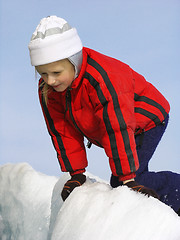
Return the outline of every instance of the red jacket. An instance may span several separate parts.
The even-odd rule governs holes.
[[[109,158],[110,165],[113,175],[119,176],[122,181],[135,177],[135,173],[139,166],[134,135],[142,130],[146,131],[158,125],[164,120],[168,113],[170,108],[168,102],[156,88],[128,66],[120,61],[101,54],[88,48],[83,48],[83,61],[81,71],[79,75],[73,82],[70,88],[62,92],[51,91],[48,96],[48,102],[47,107],[44,101],[41,92],[41,87],[39,87],[39,92],[40,100],[49,133],[51,136],[61,167],[62,171],[67,171],[73,174],[84,172],[87,165],[86,151],[84,145],[84,136],[91,142],[104,148],[106,153]],[[44,80],[40,79],[40,83]]]

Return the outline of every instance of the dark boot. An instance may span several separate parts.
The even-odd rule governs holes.
[[[177,212],[178,216],[180,216],[180,207],[179,210]]]

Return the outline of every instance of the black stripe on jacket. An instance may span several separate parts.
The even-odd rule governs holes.
[[[134,157],[132,151],[130,144],[130,141],[127,129],[127,126],[123,117],[118,100],[118,95],[115,90],[105,70],[93,59],[89,57],[87,61],[89,65],[90,65],[96,69],[100,74],[102,77],[111,96],[113,101],[114,109],[119,125],[124,144],[125,150],[128,160],[131,171],[133,172],[136,170]],[[115,136],[112,126],[110,128],[110,125],[105,121],[108,115],[107,110],[107,104],[104,111],[106,112],[103,114],[103,115],[110,141],[112,150],[113,153],[114,151],[118,152],[117,147],[117,145],[115,137],[112,139],[111,135]],[[122,174],[122,170],[121,168],[117,168],[117,170],[116,170],[118,175]],[[105,118],[104,114],[106,113],[107,116]],[[116,148],[112,148],[115,144]],[[108,120],[110,124],[109,116],[108,119]],[[97,93],[98,95],[98,91],[96,89]],[[116,159],[115,157],[114,161]]]
[[[54,125],[53,120],[51,117],[46,104],[43,96],[42,91],[43,86],[41,87],[39,87],[41,96],[42,107],[44,111],[45,115],[49,125],[49,127],[51,131],[56,138],[56,140],[58,144],[61,154],[61,156],[63,160],[66,170],[70,172],[73,171],[72,167],[67,156],[65,148],[61,137],[59,133],[56,129]],[[52,140],[52,142],[55,148],[55,145],[53,140],[53,136],[52,138],[51,133],[50,135]]]
[[[155,124],[157,126],[161,123],[160,119],[154,114],[146,110],[141,108],[135,107],[135,113],[139,113],[147,117],[152,120]]]
[[[95,89],[97,93],[99,100],[103,106],[103,119],[105,123],[106,129],[107,132],[110,140],[111,149],[113,149],[112,152],[113,157],[116,169],[116,172],[118,175],[123,174],[122,171],[121,162],[118,160],[120,159],[119,156],[116,142],[115,135],[113,128],[112,128],[110,120],[108,114],[107,110],[108,104],[108,102],[105,97],[102,91],[98,82],[92,77],[90,73],[86,72],[84,76]]]
[[[139,96],[139,95],[135,93],[134,96],[134,100],[137,102],[144,102],[156,108],[161,112],[164,117],[164,119],[166,118],[167,114],[167,112],[165,110],[160,104],[153,100],[145,96]],[[161,121],[158,116],[142,108],[136,107],[135,108],[135,112],[138,113],[139,113],[147,117],[152,120],[155,124],[156,126],[160,124],[161,122]]]

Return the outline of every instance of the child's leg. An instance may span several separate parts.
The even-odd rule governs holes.
[[[135,136],[135,139],[137,147],[137,152],[139,160],[139,168],[137,172],[136,171],[136,176],[138,176],[144,172],[148,171],[148,166],[149,162],[157,147],[166,129],[168,123],[169,117],[170,116],[167,116],[163,123],[154,128],[149,130],[149,131],[143,133],[143,135],[140,134],[140,135]],[[143,138],[143,142],[142,140]]]
[[[136,181],[141,184],[153,189],[159,194],[160,200],[170,206],[177,212],[180,207],[180,174],[178,174],[166,171],[162,172],[156,172],[158,173],[148,171],[148,165],[151,158],[157,146],[160,141],[165,130],[167,126],[168,120],[168,116],[165,120],[165,124],[160,125],[144,133],[142,145],[138,146],[142,139],[142,135],[136,136],[137,151],[139,159],[140,166],[136,174]],[[111,186],[116,187],[123,184],[120,182],[118,182],[118,178],[111,176]]]
[[[168,121],[168,116],[165,120],[165,125],[161,125],[148,131],[144,133],[144,137],[142,146],[139,148],[137,148],[138,158],[139,156],[140,167],[136,173],[136,181],[146,186],[155,190],[159,195],[161,201],[170,206],[177,212],[180,207],[180,174],[173,173],[169,171],[155,172],[149,172],[148,167],[149,161],[151,158],[157,146],[161,139],[163,134],[165,131]],[[138,144],[140,136],[136,136],[136,143]]]
[[[163,124],[144,133],[136,136],[135,138],[137,147],[137,152],[139,160],[139,165],[140,165],[138,170],[136,173],[137,176],[146,171],[148,171],[148,164],[158,144],[162,137],[163,133],[164,133],[168,123],[168,120],[169,116],[165,119],[165,123],[163,126]],[[111,175],[110,183],[113,188],[117,187],[123,184],[121,183],[123,182],[119,182],[118,177]]]
[[[156,191],[156,192],[159,196],[161,201],[170,206],[177,212],[180,210],[180,174],[174,173],[169,171],[153,172],[146,171],[136,177],[136,181],[139,183]]]

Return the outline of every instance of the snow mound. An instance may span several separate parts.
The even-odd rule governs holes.
[[[19,164],[6,164],[0,168],[0,213],[2,220],[0,230],[0,239],[7,240],[5,239],[18,240],[31,240],[35,239],[38,240],[47,238],[47,234],[49,226],[51,199],[53,188],[55,184],[58,180],[58,178],[47,176],[40,173],[34,171],[32,167],[25,163]]]
[[[128,239],[139,240],[180,240],[180,219],[172,209],[154,198],[149,198],[143,195],[130,190],[126,186],[113,189],[105,182],[89,174],[86,182],[82,187],[76,188],[64,203],[60,196],[63,185],[70,176],[66,174],[59,178],[44,175],[33,170],[32,167],[25,163],[18,164],[6,164],[0,168],[0,212],[1,216],[0,227],[0,239],[33,240],[31,239],[42,240],[95,240],[118,240],[130,240]]]

